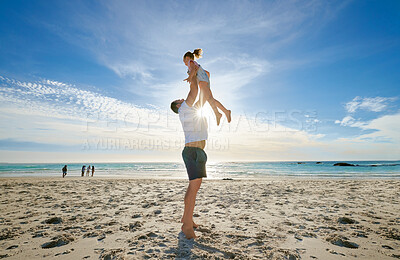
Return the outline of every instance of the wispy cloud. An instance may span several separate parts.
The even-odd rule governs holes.
[[[82,137],[89,135],[114,136],[128,136],[133,130],[141,129],[145,132],[148,131],[149,125],[154,128],[153,133],[158,133],[164,128],[166,136],[172,130],[166,130],[168,122],[166,116],[160,116],[163,112],[153,107],[141,107],[91,91],[83,90],[69,84],[48,80],[42,80],[34,82],[24,82],[0,76],[0,98],[1,102],[0,109],[3,113],[2,118],[7,117],[9,121],[11,117],[16,121],[12,124],[4,124],[3,138],[13,138],[26,141],[32,141],[31,137],[36,134],[33,141],[48,143],[66,143],[65,139],[70,143],[82,142]],[[44,128],[51,129],[55,132],[66,133],[61,140],[58,134],[50,136],[34,129]],[[5,131],[10,128],[18,128],[19,125],[24,133],[18,131]],[[169,118],[169,122],[178,122],[176,118]],[[117,129],[124,129],[124,133],[116,133]],[[140,132],[134,135],[141,136]],[[14,118],[10,115],[18,115]]]
[[[364,97],[356,96],[353,100],[345,104],[346,111],[349,113],[353,113],[357,111],[358,110],[363,110],[375,112],[380,112],[384,111],[388,104],[389,103],[396,100],[398,98],[396,97]]]
[[[360,140],[377,141],[381,141],[390,142],[394,143],[398,145],[398,150],[400,153],[400,112],[392,115],[385,115],[378,118],[374,119],[369,122],[359,126],[365,130],[375,130],[371,133],[363,134],[356,138]]]
[[[151,72],[151,69],[146,67],[139,63],[131,62],[129,63],[112,65],[114,64],[109,64],[109,67],[119,76],[125,78],[123,77],[128,77],[132,79],[143,83],[148,83],[152,81],[150,80],[154,80],[154,77]]]
[[[101,118],[107,118],[111,116],[119,120],[123,120],[123,115],[131,113],[138,114],[146,113],[149,109],[141,107],[113,98],[94,92],[80,89],[73,85],[51,80],[43,80],[32,82],[25,82],[0,76],[1,83],[0,92],[2,101],[11,104],[21,104],[22,109],[27,106],[33,108],[30,112],[34,113],[40,111],[45,115],[52,116],[62,115],[71,118],[81,118],[88,115],[100,115]],[[7,108],[4,104],[2,107]],[[137,121],[132,122],[137,124]]]
[[[390,102],[397,100],[397,97],[363,97],[357,96],[343,106],[348,114],[341,120],[335,120],[335,124],[339,124],[342,126],[357,127],[363,129],[368,129],[368,122],[364,122],[359,119],[354,119],[354,115],[357,111],[362,110],[370,112],[383,112],[387,109]]]
[[[363,120],[360,118],[354,118],[356,112],[362,110],[375,113],[382,112],[387,112],[387,109],[390,103],[398,99],[395,97],[363,97],[357,96],[343,106],[348,114],[341,120],[336,120],[335,123],[344,126],[359,128],[365,131],[372,131],[372,133],[366,133],[364,132],[353,138],[353,141],[367,141],[373,143],[385,141],[394,143],[395,144],[400,144],[400,137],[399,133],[400,125],[400,115],[398,111],[396,113],[383,115],[371,120]],[[338,138],[341,140],[348,140],[345,138]]]
[[[351,116],[348,115],[346,116],[341,120],[336,120],[335,123],[338,124],[342,125],[343,126],[351,126],[353,123],[354,125],[355,119]]]

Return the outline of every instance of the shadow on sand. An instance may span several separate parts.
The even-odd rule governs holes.
[[[182,259],[201,258],[205,257],[209,254],[213,256],[218,255],[224,258],[229,259],[233,259],[235,256],[235,254],[221,250],[211,246],[205,245],[197,241],[193,239],[187,239],[182,231],[178,234],[179,239],[178,242],[178,246],[176,249],[172,249],[176,254],[176,259]],[[202,250],[195,253],[191,251],[195,248]]]

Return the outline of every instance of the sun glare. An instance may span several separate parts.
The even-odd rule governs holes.
[[[197,116],[200,117],[204,117],[209,118],[211,115],[211,110],[207,107],[203,107],[197,110]]]

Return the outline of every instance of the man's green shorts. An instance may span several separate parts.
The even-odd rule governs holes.
[[[200,148],[196,147],[188,147],[186,145],[182,152],[182,156],[186,167],[189,179],[189,180],[193,180],[199,178],[205,178],[207,177],[206,172],[206,166],[207,156],[204,150]]]

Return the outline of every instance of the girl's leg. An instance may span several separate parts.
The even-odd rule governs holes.
[[[207,82],[201,81],[200,83],[199,81],[200,95],[200,101],[201,105],[204,105],[205,102],[208,101],[210,105],[213,110],[216,117],[217,123],[218,126],[220,124],[220,120],[222,116],[223,115],[219,112],[212,96],[212,94]]]
[[[232,122],[231,121],[231,110],[227,110],[218,100],[214,99],[213,99],[215,103],[216,107],[223,111],[224,114],[226,115],[228,123]]]
[[[217,118],[217,125],[219,125],[221,116],[223,116],[219,112],[217,108],[219,108],[226,116],[229,124],[231,121],[231,110],[227,110],[218,100],[214,99],[211,90],[206,82],[200,82],[199,86],[201,90],[201,92],[204,92],[205,97],[202,97],[206,100],[200,101],[202,105],[207,101],[208,101],[214,112]],[[200,99],[202,98],[201,93],[200,95]]]

